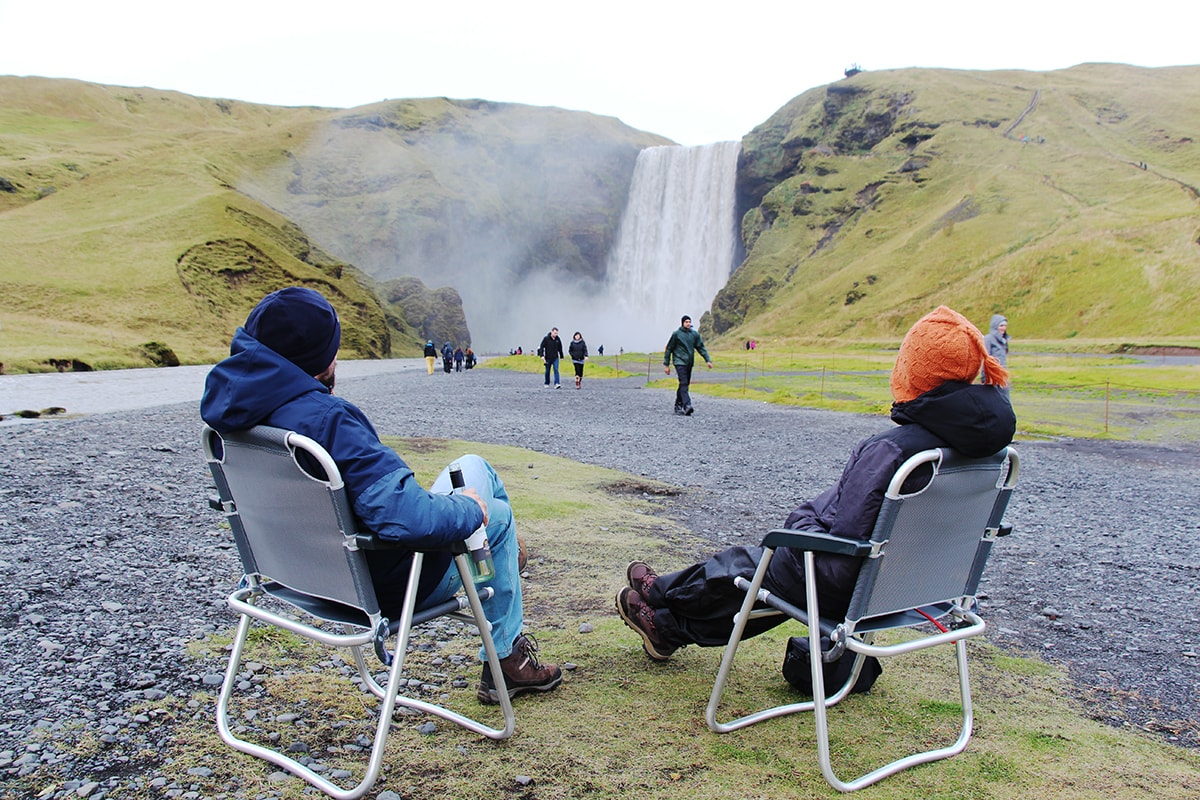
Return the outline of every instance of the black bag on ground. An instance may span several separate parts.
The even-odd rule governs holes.
[[[785,679],[791,686],[808,696],[812,695],[812,679],[808,636],[788,638],[782,672]],[[840,658],[824,665],[824,689],[827,698],[842,687],[851,673],[856,655],[847,649]],[[851,690],[852,694],[868,692],[882,672],[882,665],[877,657],[867,656],[857,680]],[[822,648],[828,648],[831,644],[828,637],[821,636]]]

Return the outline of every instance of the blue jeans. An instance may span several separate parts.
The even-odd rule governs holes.
[[[555,386],[560,384],[559,360],[556,358],[551,361],[547,361],[545,365],[545,385],[549,385],[551,369],[553,367],[554,381]]]
[[[513,641],[520,634],[523,623],[523,606],[518,564],[518,546],[515,522],[503,482],[490,464],[478,455],[465,455],[455,461],[461,466],[466,486],[475,489],[488,506],[487,535],[497,574],[488,584],[493,589],[494,595],[482,603],[484,614],[492,624],[492,634],[498,654],[502,659],[511,654]],[[438,586],[419,606],[425,609],[450,598],[461,588],[461,580],[456,567],[452,563]],[[434,493],[449,493],[451,488],[448,466],[440,474],[430,489]],[[486,656],[481,645],[480,660],[485,660]]]

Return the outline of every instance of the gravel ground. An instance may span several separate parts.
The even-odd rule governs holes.
[[[0,678],[0,795],[7,780],[45,776],[40,785],[64,780],[45,797],[103,797],[120,789],[187,798],[187,780],[171,770],[172,715],[133,715],[131,705],[174,695],[183,698],[219,679],[180,654],[184,644],[234,623],[224,604],[237,556],[207,505],[209,479],[199,451],[196,404],[188,403],[0,426],[0,638],[5,656]],[[1016,533],[995,548],[983,586],[992,642],[1065,665],[1090,714],[1113,725],[1137,727],[1183,747],[1200,747],[1198,583],[1200,568],[1200,455],[1198,451],[1083,441],[1019,442],[1021,477],[1007,516]],[[488,370],[428,376],[411,361],[392,363],[391,372],[345,367],[337,391],[363,407],[383,435],[459,438],[518,445],[680,485],[687,491],[663,502],[666,513],[719,545],[757,541],[764,530],[780,523],[790,508],[835,480],[854,442],[891,425],[887,419],[697,396],[694,417],[675,417],[670,392],[644,388],[644,378],[585,382],[583,391],[542,389],[540,377]],[[192,714],[211,719],[212,705],[191,701]]]

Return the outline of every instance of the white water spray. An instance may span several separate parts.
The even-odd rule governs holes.
[[[626,206],[616,241],[607,266],[607,286],[617,321],[621,319],[624,329],[609,341],[620,341],[625,349],[660,350],[684,313],[692,316],[697,324],[731,274],[736,249],[735,182],[740,142],[734,141],[694,147],[669,146],[646,148],[638,156]]]

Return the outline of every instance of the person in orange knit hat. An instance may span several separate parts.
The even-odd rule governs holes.
[[[1012,441],[1017,421],[1004,390],[1008,372],[985,349],[982,334],[962,315],[943,305],[914,323],[902,342],[891,377],[893,427],[858,443],[836,485],[794,509],[785,521],[786,528],[827,533],[865,541],[869,540],[889,481],[904,460],[926,448],[947,447],[974,458],[996,453]],[[617,611],[625,623],[641,637],[644,651],[654,661],[664,661],[684,645],[725,646],[744,594],[734,586],[733,577],[751,578],[763,551],[759,546],[738,546],[720,552],[703,562],[662,576],[646,563],[638,560],[627,566],[626,583],[616,594]],[[819,605],[824,615],[845,615],[862,559],[820,552],[816,557]],[[763,588],[802,608],[806,603],[802,554],[785,548],[778,551],[769,565]],[[787,618],[774,615],[750,621],[745,635],[757,635]],[[973,383],[982,372],[985,383]]]

